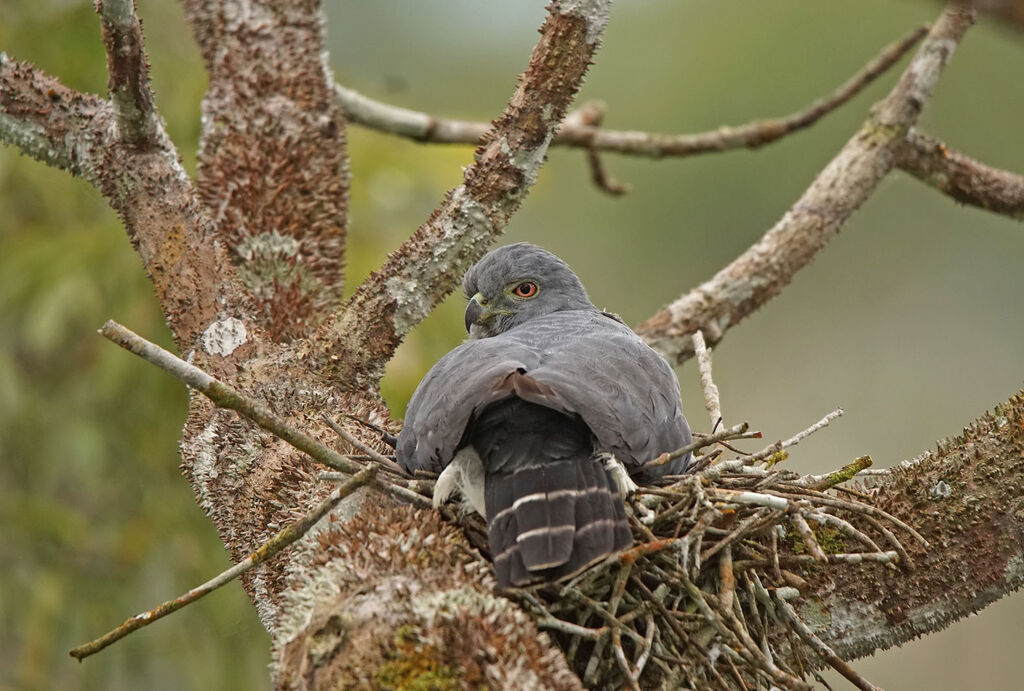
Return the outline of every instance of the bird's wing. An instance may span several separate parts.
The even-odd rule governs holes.
[[[475,414],[489,404],[510,396],[509,390],[501,384],[510,373],[531,368],[539,362],[529,348],[495,337],[466,342],[451,351],[438,361],[421,382],[410,400],[397,445],[397,460],[410,472],[421,469],[439,472],[450,462],[460,444],[466,426]]]
[[[597,438],[602,450],[613,453],[639,481],[647,482],[662,474],[682,472],[688,459],[645,471],[640,466],[663,451],[670,451],[689,443],[691,433],[681,412],[678,383],[670,366],[624,325],[595,311],[556,312],[530,321],[499,336],[466,342],[443,357],[427,374],[410,401],[398,446],[398,459],[407,470],[424,469],[439,471],[451,460],[460,443],[467,424],[477,412],[493,402],[513,395],[563,412],[579,415]]]
[[[580,415],[597,438],[602,451],[612,452],[636,480],[647,483],[661,475],[681,473],[689,461],[688,456],[670,464],[642,471],[642,464],[663,452],[675,450],[691,442],[690,430],[682,414],[679,386],[675,374],[667,362],[625,325],[596,313],[583,318],[583,314],[550,326],[556,344],[539,365],[528,372],[540,387],[554,391],[564,403],[562,410]]]

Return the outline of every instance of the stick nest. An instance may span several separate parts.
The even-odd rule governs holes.
[[[720,449],[695,460],[696,473],[669,478],[671,485],[641,488],[626,502],[636,546],[567,581],[507,592],[535,616],[538,626],[550,632],[588,688],[693,688],[697,689],[812,688],[808,680],[819,679],[816,670],[827,663],[862,688],[873,688],[827,647],[798,616],[800,592],[807,584],[797,572],[807,569],[840,568],[871,561],[893,569],[914,567],[896,532],[924,541],[911,527],[872,505],[869,493],[844,485],[872,462],[865,456],[826,476],[803,476],[774,466],[787,455],[784,450],[718,461]],[[476,514],[460,518],[472,542],[486,553],[486,527]]]

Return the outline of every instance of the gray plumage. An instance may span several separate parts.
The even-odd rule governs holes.
[[[690,460],[688,456],[662,466],[643,468],[644,462],[690,443],[690,430],[681,412],[678,383],[670,366],[626,326],[590,303],[578,278],[564,262],[539,247],[520,242],[489,253],[467,273],[462,287],[470,298],[465,320],[471,339],[448,353],[424,377],[409,403],[397,449],[398,461],[407,470],[458,471],[464,495],[483,497],[491,553],[500,585],[506,587],[562,578],[632,544],[615,470],[618,463],[639,483],[652,483],[663,475],[683,473]],[[465,486],[481,474],[484,491]]]

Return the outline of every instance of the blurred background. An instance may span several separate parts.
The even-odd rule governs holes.
[[[186,393],[174,380],[96,337],[95,328],[110,317],[167,346],[171,343],[150,287],[115,215],[91,186],[0,148],[0,624],[0,689],[267,689],[268,638],[240,586],[234,584],[79,665],[66,651],[229,566],[224,550],[178,471],[177,441],[186,408]],[[801,471],[825,472],[867,453],[883,467],[917,455],[1024,386],[1024,226],[965,207],[896,172],[782,296],[731,332],[716,351],[715,370],[727,423],[748,420],[770,439],[785,438],[842,405],[847,415],[795,449],[789,464]],[[761,150],[657,161],[605,156],[610,173],[633,186],[630,195],[612,199],[591,186],[583,153],[556,149],[502,242],[530,240],[557,252],[578,271],[595,302],[635,324],[712,274],[755,241],[787,209],[895,81],[899,68],[810,130]],[[618,3],[581,97],[607,101],[609,127],[688,133],[788,113],[833,90],[886,45],[937,14],[939,4],[917,0],[840,3],[650,0]],[[528,56],[544,13],[544,0],[327,1],[331,64],[340,82],[380,99],[441,115],[489,120],[502,109]],[[1024,172],[1024,37],[983,18],[962,44],[922,117],[921,128],[989,164]],[[416,144],[355,128],[349,133],[352,174],[349,291],[421,222],[471,159],[470,147]],[[866,677],[886,688],[1017,689],[1024,674],[1024,596],[1016,595],[945,631],[855,664]],[[104,56],[91,3],[79,0],[0,0],[0,51],[33,62],[75,88],[105,94]],[[140,0],[158,105],[190,171],[194,171],[199,109],[206,77],[177,3]],[[425,369],[462,338],[462,300],[456,295],[410,336],[390,366],[384,391],[398,418]],[[680,368],[685,411],[697,430],[707,427],[693,363]]]

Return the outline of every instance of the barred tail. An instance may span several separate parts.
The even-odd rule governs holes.
[[[486,503],[488,516],[489,544],[499,584],[503,587],[524,586],[535,582],[556,580],[576,573],[609,555],[629,547],[633,543],[622,500],[601,460],[590,453],[581,453],[578,457],[555,460],[521,460],[512,471],[488,472],[485,478]]]

